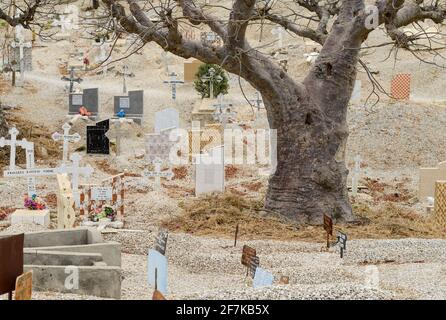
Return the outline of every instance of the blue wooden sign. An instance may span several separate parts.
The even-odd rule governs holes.
[[[157,251],[150,249],[148,255],[148,281],[149,285],[154,287],[163,294],[166,295],[167,293],[167,277],[168,273],[167,262],[167,258],[163,255]]]

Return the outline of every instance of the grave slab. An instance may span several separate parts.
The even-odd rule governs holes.
[[[49,227],[50,223],[50,212],[48,209],[44,210],[37,210],[19,209],[14,212],[11,216],[11,224],[14,225],[25,223],[34,223],[45,227]]]

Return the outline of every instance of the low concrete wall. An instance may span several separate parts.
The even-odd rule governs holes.
[[[66,266],[72,265],[79,266],[91,266],[95,265],[95,263],[103,261],[102,255],[99,253],[81,253],[75,252],[53,251],[39,250],[32,248],[24,248],[24,265],[43,265]]]
[[[78,252],[81,253],[97,253],[101,254],[103,261],[109,266],[121,266],[121,244],[117,242],[107,242],[103,243],[84,245],[58,246],[44,247],[35,248],[33,249],[48,251]]]
[[[120,299],[121,287],[121,269],[117,267],[82,266],[78,267],[56,266],[24,265],[25,272],[33,269],[33,288],[37,291],[54,291],[66,293],[71,293],[83,295],[92,295],[107,298]],[[78,271],[79,280],[78,287],[69,288],[73,283],[72,279],[74,275],[73,270]]]
[[[42,232],[31,232],[25,234],[25,238],[24,247],[39,247],[62,246],[81,245],[85,245],[95,243],[99,243],[103,242],[100,232],[94,229],[82,228],[75,228],[77,229],[59,230],[49,230]]]

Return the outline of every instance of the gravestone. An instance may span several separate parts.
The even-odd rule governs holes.
[[[97,117],[99,112],[99,97],[97,88],[93,88],[91,89],[84,89],[82,93],[73,93],[75,92],[69,94],[69,115],[75,115],[79,114],[79,108],[83,106],[91,113],[93,117]]]
[[[224,192],[225,186],[225,176],[224,153],[224,146],[220,146],[211,149],[208,154],[195,155],[195,195],[197,195],[215,192]]]
[[[24,238],[24,234],[17,234],[19,235],[5,236],[0,236],[0,295],[7,293],[10,293],[9,299],[12,300],[12,292],[14,291],[17,277],[23,274],[23,256]]]
[[[62,126],[63,132],[63,134],[56,132],[52,134],[52,139],[55,141],[63,141],[63,162],[66,162],[68,159],[68,142],[79,142],[81,138],[81,137],[78,133],[72,134],[70,136],[69,132],[71,128],[71,126],[67,123],[66,123]]]
[[[114,113],[115,115],[122,110],[125,112],[125,117],[132,119],[136,123],[140,125],[142,124],[143,115],[144,111],[144,90],[140,90],[136,91],[129,91],[127,96],[114,96]]]
[[[167,108],[155,113],[155,133],[159,133],[163,130],[173,128],[179,128],[179,113],[176,109],[172,108]]]
[[[253,282],[253,287],[256,288],[268,286],[269,286],[273,285],[274,277],[272,273],[259,267],[256,268],[254,279]]]
[[[396,74],[393,78],[391,82],[391,97],[395,99],[402,100],[407,100],[410,98],[411,78],[411,74]]]
[[[15,300],[31,300],[32,298],[32,286],[33,272],[32,270],[23,274],[16,279],[15,294]]]
[[[158,159],[162,160],[164,162],[169,162],[169,156],[171,151],[177,140],[176,138],[171,141],[170,138],[173,129],[175,128],[163,129],[160,133],[150,134],[145,134],[145,158],[147,162],[152,162]]]
[[[142,174],[142,175],[144,179],[151,178],[155,178],[155,184],[156,188],[160,188],[161,186],[161,178],[165,178],[170,179],[172,178],[174,174],[173,173],[170,169],[166,171],[161,171],[161,166],[163,162],[161,159],[156,159],[153,161],[154,167],[154,171],[150,171],[144,170]]]
[[[110,154],[109,140],[106,135],[107,131],[109,130],[110,124],[110,120],[106,120],[99,122],[94,126],[87,126],[87,154],[101,154],[106,155]]]
[[[167,293],[168,264],[167,258],[156,250],[149,249],[148,260],[148,282],[150,286],[156,287],[158,291],[159,291],[164,295],[168,294]]]

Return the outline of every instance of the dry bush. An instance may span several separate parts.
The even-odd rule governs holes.
[[[163,226],[173,231],[191,233],[197,235],[213,235],[223,237],[233,237],[236,225],[239,224],[240,236],[245,239],[261,239],[298,240],[324,243],[326,236],[322,226],[302,225],[296,225],[277,217],[271,216],[262,212],[262,200],[253,199],[227,192],[223,194],[216,194],[196,199],[187,200],[181,204],[184,214],[163,222]],[[398,203],[387,202],[380,207],[373,207],[363,204],[354,204],[354,210],[357,220],[353,223],[334,226],[334,237],[337,229],[348,234],[349,239],[394,239],[411,237],[418,238],[445,238],[445,229],[438,226],[432,218],[423,216],[410,209],[403,207]]]

